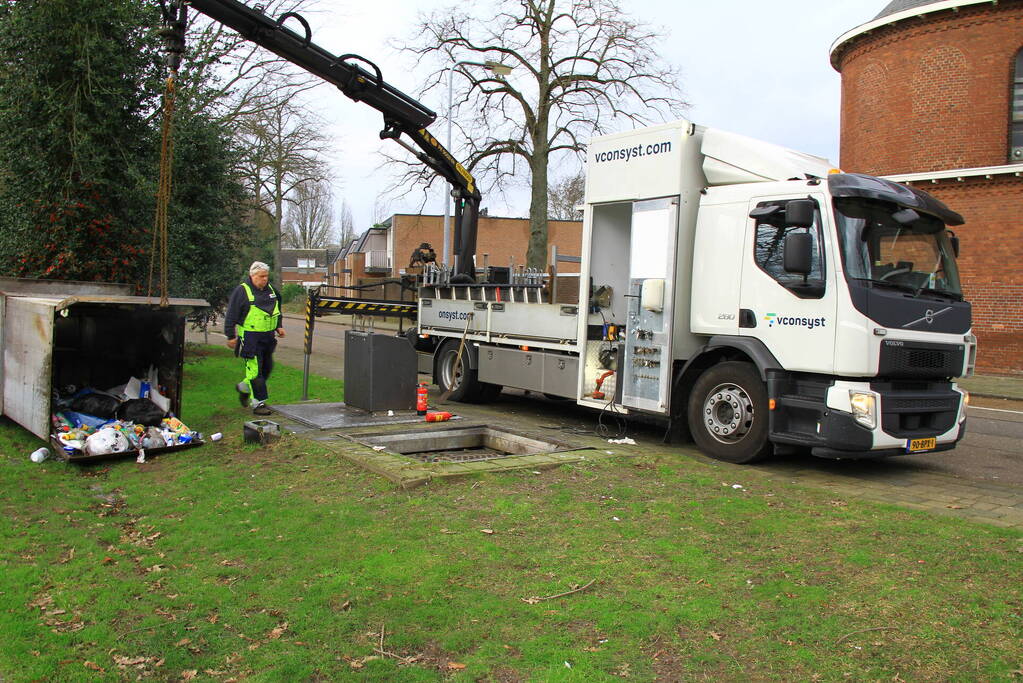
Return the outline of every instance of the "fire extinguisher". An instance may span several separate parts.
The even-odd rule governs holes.
[[[416,406],[418,415],[426,415],[428,408],[428,392],[426,383],[422,383],[417,386],[417,397]]]

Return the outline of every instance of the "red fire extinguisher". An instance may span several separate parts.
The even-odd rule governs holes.
[[[428,408],[428,392],[426,383],[422,383],[417,386],[417,399],[416,406],[418,415],[426,415]]]

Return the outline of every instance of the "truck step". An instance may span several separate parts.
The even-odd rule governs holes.
[[[809,399],[794,395],[781,395],[776,398],[777,403],[782,406],[813,410],[819,412],[825,409],[825,405],[821,401]]]
[[[769,441],[776,443],[780,443],[800,445],[812,445],[816,443],[822,443],[823,439],[819,435],[806,433],[786,432],[776,432],[769,435]]]

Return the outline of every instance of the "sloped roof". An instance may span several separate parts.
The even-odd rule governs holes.
[[[923,6],[939,2],[942,0],[892,0],[879,14],[874,17],[875,20],[910,9],[914,9]]]

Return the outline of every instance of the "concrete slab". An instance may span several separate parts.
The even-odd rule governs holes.
[[[297,422],[319,430],[339,429],[394,424],[407,424],[423,422],[423,417],[413,412],[398,412],[391,416],[384,413],[372,413],[361,409],[350,407],[343,403],[298,403],[300,404],[270,405],[273,410]]]

